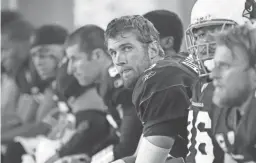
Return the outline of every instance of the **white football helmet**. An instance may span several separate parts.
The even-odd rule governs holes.
[[[189,52],[192,55],[196,62],[198,62],[200,67],[200,76],[205,76],[209,74],[209,70],[204,66],[204,61],[212,59],[215,51],[215,43],[212,39],[208,40],[204,38],[203,42],[198,41],[199,36],[195,33],[203,29],[206,31],[209,29],[213,30],[222,30],[228,28],[226,27],[231,27],[237,24],[243,24],[250,19],[244,17],[245,4],[246,0],[198,0],[195,4],[192,9],[191,16],[191,23],[186,31],[186,45]]]

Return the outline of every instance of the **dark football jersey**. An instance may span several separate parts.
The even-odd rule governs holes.
[[[239,163],[256,162],[256,131],[255,127],[256,121],[256,99],[254,94],[249,104],[245,107],[245,112],[242,116],[237,109],[223,109],[215,108],[213,114],[216,119],[213,124],[213,132],[216,140],[224,152],[228,154],[235,160]]]
[[[203,159],[205,163],[221,163],[223,160],[223,154],[216,144],[211,133],[212,124],[213,122],[211,116],[211,112],[213,108],[212,100],[212,96],[214,88],[212,83],[206,83],[204,79],[200,79],[195,85],[193,91],[193,95],[189,109],[188,124],[187,128],[189,133],[188,136],[189,143],[188,144],[189,153],[188,154],[186,160],[187,163],[201,163]]]
[[[180,142],[177,144],[175,143],[172,149],[171,154],[174,156],[184,156],[184,153],[186,153],[186,148],[181,150],[182,146],[186,144],[187,130],[186,132],[187,114],[187,109],[190,104],[190,100],[192,93],[191,89],[193,84],[197,78],[197,74],[189,69],[185,66],[180,63],[180,60],[175,60],[170,57],[160,61],[153,65],[142,74],[138,80],[135,86],[133,93],[133,101],[138,115],[143,124],[143,132],[144,136],[158,135],[169,136],[175,136],[176,142]],[[179,151],[181,152],[176,152],[175,150]]]

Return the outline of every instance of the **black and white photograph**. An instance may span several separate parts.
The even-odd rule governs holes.
[[[1,108],[1,163],[7,163],[256,163],[256,0],[1,0],[1,94],[0,98]]]

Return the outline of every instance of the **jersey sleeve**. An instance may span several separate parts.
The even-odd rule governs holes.
[[[169,136],[173,136],[180,132],[179,131],[181,127],[185,127],[186,123],[187,115],[187,109],[189,105],[189,101],[183,91],[180,87],[171,88],[155,93],[151,98],[146,101],[140,106],[144,108],[143,110],[146,110],[141,118],[144,123],[144,125],[143,132],[145,136],[158,135]]]
[[[187,109],[190,103],[191,90],[194,80],[191,76],[180,69],[176,67],[169,66],[148,71],[145,75],[140,78],[136,85],[133,95],[133,102],[136,108],[138,114],[143,124],[143,134],[152,132],[156,135],[164,135],[168,136],[172,135],[171,130],[170,131],[171,125],[169,128],[170,132],[166,134],[166,127],[159,129],[157,126],[163,125],[163,123],[169,122],[169,124],[173,124],[173,128],[176,128],[176,123],[170,123],[170,121],[175,121],[180,118],[184,120],[187,116]],[[157,132],[151,131],[155,128],[158,128]]]

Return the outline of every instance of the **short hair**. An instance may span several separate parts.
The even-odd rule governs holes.
[[[22,18],[21,14],[15,11],[8,10],[4,10],[2,11],[1,12],[1,28],[5,27],[5,26],[14,21],[22,19]]]
[[[34,27],[28,22],[24,20],[17,20],[12,22],[11,22],[3,28],[1,29],[3,34],[4,33],[8,35],[7,36],[12,40],[21,41],[30,41],[32,35],[34,31]]]
[[[122,35],[122,33],[129,31],[133,31],[137,32],[138,41],[142,42],[143,43],[149,43],[155,41],[160,42],[159,33],[151,22],[143,17],[144,16],[137,15],[133,15],[131,16],[123,16],[119,18],[117,18],[111,21],[107,26],[107,28],[105,34],[105,43],[107,46],[107,40],[110,38],[114,38],[118,36],[118,35]]]
[[[105,51],[106,53],[106,48],[104,44],[104,30],[98,26],[94,25],[86,25],[82,27],[81,27],[72,33],[68,36],[65,43],[65,47],[66,47],[77,44],[82,52],[91,53],[94,49],[99,48]]]
[[[159,31],[160,35],[160,38],[171,36],[173,37],[174,41],[173,49],[177,52],[179,52],[181,47],[183,37],[184,33],[182,21],[176,13],[166,10],[155,10],[142,15],[154,24],[155,28]]]
[[[234,52],[233,51],[234,47],[239,47],[244,49],[246,53],[242,54],[245,55],[247,55],[249,63],[249,67],[250,66],[255,68],[256,64],[256,28],[249,24],[245,24],[243,25],[237,26],[233,28],[217,33],[214,34],[214,37],[216,41],[217,45],[223,45],[230,49],[232,51],[232,55],[235,56]]]

